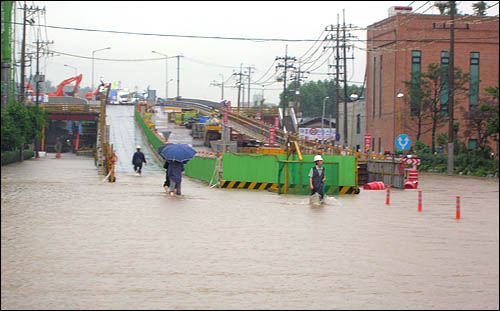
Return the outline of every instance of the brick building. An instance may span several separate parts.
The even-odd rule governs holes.
[[[395,138],[400,134],[408,134],[414,144],[416,140],[417,130],[417,120],[412,115],[412,101],[404,82],[411,80],[412,72],[425,72],[430,63],[446,65],[449,60],[450,39],[449,16],[414,14],[397,14],[369,26],[367,32],[366,133],[371,134],[373,150],[378,153],[388,150],[395,151]],[[473,149],[475,140],[474,131],[469,137],[465,135],[466,127],[462,111],[470,111],[470,107],[478,104],[481,99],[487,97],[484,87],[499,86],[499,17],[455,16],[455,67],[461,68],[464,73],[470,73],[471,77],[466,86],[471,92],[459,94],[455,93],[454,108],[454,117],[460,124],[457,138]],[[440,133],[448,133],[447,107],[448,102],[446,92],[442,92],[440,104],[445,121],[438,126],[436,136]],[[431,139],[430,125],[424,125],[420,140],[430,147]],[[498,154],[498,141],[489,140],[490,145]]]

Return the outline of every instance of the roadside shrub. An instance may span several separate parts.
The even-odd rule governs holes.
[[[18,162],[20,161],[19,150],[14,150],[16,151],[2,151],[1,154],[1,165],[6,165],[12,163]],[[24,155],[24,160],[30,159],[30,158],[34,157],[34,151],[30,150],[24,150],[23,157]]]

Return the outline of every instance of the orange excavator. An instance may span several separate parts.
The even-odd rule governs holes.
[[[96,90],[93,92],[88,92],[85,97],[86,97],[87,100],[92,100],[93,98],[98,99],[99,99],[98,97],[100,86],[98,86]]]
[[[69,78],[61,82],[58,87],[55,93],[49,94],[47,95],[50,96],[63,96],[67,95],[75,97],[78,97],[78,88],[80,83],[82,79],[82,74],[78,75],[79,76]],[[73,82],[76,81],[73,91],[68,92],[64,93],[64,86],[68,85],[68,84]]]

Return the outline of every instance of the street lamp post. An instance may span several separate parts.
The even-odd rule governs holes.
[[[92,51],[92,86],[92,90],[94,90],[94,54],[99,51],[106,50],[108,50],[112,48],[110,47],[106,47],[108,48],[104,48]]]
[[[396,134],[400,135],[402,134],[401,129],[401,110],[400,106],[401,98],[405,96],[404,95],[403,93],[398,93],[397,95],[398,101],[397,105],[398,111],[398,133]]]
[[[64,65],[65,67],[69,67],[74,69],[75,71],[75,76],[77,76],[77,68],[73,66],[65,64]]]
[[[326,96],[323,100],[323,108],[322,113],[321,126],[322,124],[321,130],[322,128],[321,133],[322,137],[321,141],[323,144],[324,138],[324,123],[325,107],[325,102],[328,98],[329,100],[329,96]]]
[[[168,84],[170,81],[168,79],[168,55],[164,54],[160,52],[154,51],[151,52],[154,53],[161,55],[165,57],[165,62],[166,78],[165,76],[166,82],[166,95],[165,99],[168,100]]]

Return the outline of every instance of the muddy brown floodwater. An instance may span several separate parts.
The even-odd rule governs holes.
[[[66,154],[59,159],[51,154],[44,158],[3,166],[1,172],[1,309],[499,309],[499,180],[420,174],[420,188],[423,192],[423,212],[417,212],[417,191],[392,189],[390,206],[385,205],[385,191],[361,191],[360,195],[331,197],[323,207],[311,207],[307,197],[246,190],[209,188],[207,184],[188,178],[184,178],[182,198],[169,198],[162,188],[163,170],[149,170],[139,177],[132,172],[119,172],[115,183],[102,182],[103,176],[97,174],[93,159]],[[461,195],[462,220],[455,220],[455,195]]]

